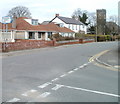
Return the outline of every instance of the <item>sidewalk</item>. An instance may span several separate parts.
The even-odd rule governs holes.
[[[116,68],[119,68],[120,66],[118,62],[119,60],[118,53],[119,55],[118,50],[119,49],[111,49],[110,51],[105,54],[104,54],[98,58],[101,62],[112,66]]]

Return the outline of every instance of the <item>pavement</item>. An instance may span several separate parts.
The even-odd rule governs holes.
[[[118,55],[120,52],[119,53],[118,49],[114,48],[112,49],[105,54],[104,54],[99,57],[99,59],[101,62],[107,64],[105,65],[109,65],[115,68],[120,68],[119,64],[119,60],[120,56],[119,58]]]
[[[2,60],[2,76],[3,92],[2,97],[3,97],[2,101],[5,102],[118,102],[118,98],[120,97],[118,93],[118,72],[116,71],[106,69],[106,67],[100,67],[96,65],[89,61],[90,58],[99,53],[106,50],[116,50],[118,46],[118,42],[103,42],[99,43],[94,43],[75,45],[66,46],[51,48],[39,49],[30,51],[14,52],[4,55],[3,59]],[[111,58],[106,60],[108,60],[115,59],[116,55],[115,56],[110,54],[112,51],[107,55],[111,56]],[[102,57],[98,57],[102,61],[107,62],[103,55]],[[114,61],[113,65],[117,65]]]

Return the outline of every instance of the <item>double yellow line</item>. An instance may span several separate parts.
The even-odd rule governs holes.
[[[95,55],[89,59],[89,62],[91,62],[96,65],[100,67],[106,68],[114,71],[119,71],[119,70],[113,67],[108,66],[100,63],[95,59],[97,59],[102,55],[110,51],[108,50],[104,50],[106,51],[103,51]]]

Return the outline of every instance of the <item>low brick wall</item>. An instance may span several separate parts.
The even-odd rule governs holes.
[[[49,46],[53,46],[53,41],[49,41],[39,40],[18,40],[20,41],[6,43],[2,43],[2,51],[5,52],[13,51],[20,50],[30,49],[37,48],[45,47]]]
[[[74,44],[81,44],[94,42],[94,40],[84,40],[80,39],[76,41],[70,41],[63,43],[59,43],[55,42],[55,46],[65,45]]]
[[[24,50],[28,49],[39,48],[53,46],[57,46],[71,44],[79,44],[86,43],[95,42],[93,40],[89,41],[85,41],[81,40],[68,42],[63,43],[59,43],[54,40],[55,41],[51,41],[37,40],[16,40],[16,42],[10,42],[4,43],[0,43],[0,45],[2,48],[2,52],[6,52],[20,50]]]

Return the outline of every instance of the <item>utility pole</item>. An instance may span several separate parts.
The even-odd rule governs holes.
[[[97,43],[97,25],[96,27],[96,32],[95,39]]]

